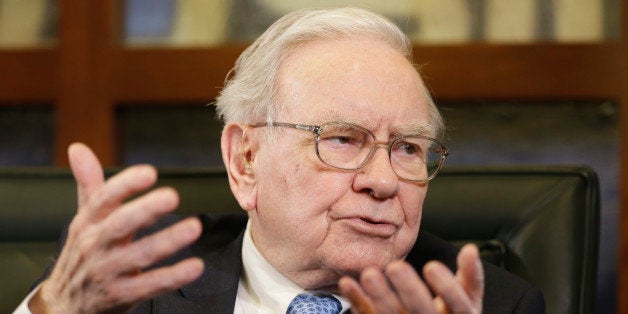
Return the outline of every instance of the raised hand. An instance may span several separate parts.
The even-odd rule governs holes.
[[[457,259],[458,271],[454,274],[440,262],[430,262],[425,265],[423,272],[425,280],[436,296],[433,296],[428,287],[409,264],[403,261],[395,261],[389,264],[383,272],[373,268],[369,268],[363,271],[358,282],[352,278],[344,277],[339,281],[339,287],[343,295],[351,301],[353,313],[373,314],[378,313],[481,313],[484,285],[484,275],[477,248],[473,245],[466,245],[460,252]]]
[[[196,279],[203,272],[203,262],[197,258],[190,258],[173,265],[143,272],[141,270],[189,245],[199,237],[202,228],[197,218],[190,218],[136,241],[132,240],[137,231],[152,224],[160,217],[173,211],[178,206],[178,195],[173,188],[158,188],[134,199],[129,198],[147,190],[156,182],[157,174],[153,167],[145,165],[129,167],[105,182],[102,168],[97,158],[88,147],[82,144],[74,144],[69,147],[68,152],[71,168],[78,185],[78,211],[70,225],[66,242],[49,278],[42,283],[39,290],[29,303],[32,313],[75,313],[122,312],[130,310],[139,302],[175,289]]]

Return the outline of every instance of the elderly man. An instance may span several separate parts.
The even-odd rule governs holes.
[[[79,209],[69,228],[64,247],[49,275],[22,305],[22,310],[57,313],[134,311],[141,312],[291,313],[309,307],[356,313],[524,313],[544,311],[541,292],[513,276],[480,262],[477,249],[469,245],[459,251],[419,229],[428,182],[437,174],[448,151],[435,139],[443,127],[441,118],[411,60],[411,46],[402,32],[392,22],[360,8],[294,12],[283,17],[242,53],[216,105],[224,123],[221,148],[232,192],[247,216],[204,216],[182,219],[167,214],[177,207],[177,193],[169,188],[160,188],[127,202],[128,198],[149,188],[156,180],[156,171],[150,166],[132,166],[105,182],[100,164],[88,148],[78,143],[69,148],[70,165],[78,183]],[[433,258],[458,269],[453,271]]]

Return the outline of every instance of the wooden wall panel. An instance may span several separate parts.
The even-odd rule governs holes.
[[[42,48],[40,49],[0,50],[0,103],[5,102],[30,102],[34,101],[51,102],[56,98],[57,90],[57,53],[55,50]]]
[[[459,46],[435,46],[415,47],[415,62],[420,65],[426,81],[439,99],[522,99],[571,99],[575,98],[594,99],[603,99],[609,96],[616,98],[619,88],[617,79],[621,70],[617,67],[620,57],[618,44],[575,45],[544,44],[510,45],[471,44]]]
[[[82,141],[93,147],[106,166],[117,165],[117,151],[115,119],[115,106],[120,103],[148,104],[152,103],[171,104],[212,101],[218,93],[227,74],[244,45],[234,45],[198,49],[124,48],[120,42],[121,1],[87,1],[59,0],[59,38],[57,47],[13,50],[0,50],[0,105],[39,102],[53,103],[57,111],[56,134],[56,165],[67,166],[66,147],[71,142]],[[536,44],[512,45],[473,44],[438,46],[415,46],[415,61],[421,65],[427,84],[434,91],[436,99],[447,100],[481,99],[538,100],[580,99],[585,100],[612,100],[620,103],[621,119],[621,247],[619,266],[618,313],[628,313],[628,124],[628,5],[622,0],[622,36],[620,41],[597,44]]]
[[[57,128],[55,146],[55,161],[57,165],[68,165],[66,149],[70,143],[80,141],[89,145],[96,153],[104,165],[112,166],[116,163],[115,142],[114,100],[109,83],[114,79],[111,75],[111,70],[119,51],[119,39],[117,32],[118,3],[114,1],[86,1],[60,0],[59,5],[59,52],[57,81],[59,85],[56,101],[57,113]]]

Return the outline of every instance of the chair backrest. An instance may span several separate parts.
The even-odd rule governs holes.
[[[456,244],[473,241],[479,245],[484,258],[530,281],[544,292],[548,313],[594,313],[599,229],[599,210],[598,183],[595,173],[587,167],[576,166],[570,167],[562,166],[540,167],[509,166],[505,167],[449,167],[430,183],[428,195],[424,208],[423,228]],[[39,277],[57,249],[56,243],[63,225],[68,223],[76,209],[75,183],[67,169],[40,168],[32,169],[0,169],[0,283],[0,312],[9,312],[25,297],[32,282]],[[224,170],[190,169],[161,169],[159,185],[172,185],[180,192],[181,202],[178,212],[185,214],[208,212],[218,213],[240,211],[237,203],[230,192]]]
[[[595,313],[599,235],[599,186],[596,174],[588,167],[529,167],[513,166],[494,168],[451,168],[433,181],[430,185],[424,209],[423,228],[454,243],[477,242],[484,258],[522,277],[542,290],[546,299],[547,313]]]

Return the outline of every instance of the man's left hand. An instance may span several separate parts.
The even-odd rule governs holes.
[[[363,271],[358,281],[348,277],[344,277],[340,280],[339,285],[342,294],[352,302],[352,312],[365,314],[386,313],[481,313],[484,288],[484,274],[477,247],[473,245],[465,245],[457,257],[458,271],[454,275],[444,264],[432,260],[423,267],[424,282],[410,264],[404,261],[395,261],[386,266],[383,272],[373,268],[368,268]],[[429,288],[434,292],[434,296]]]

